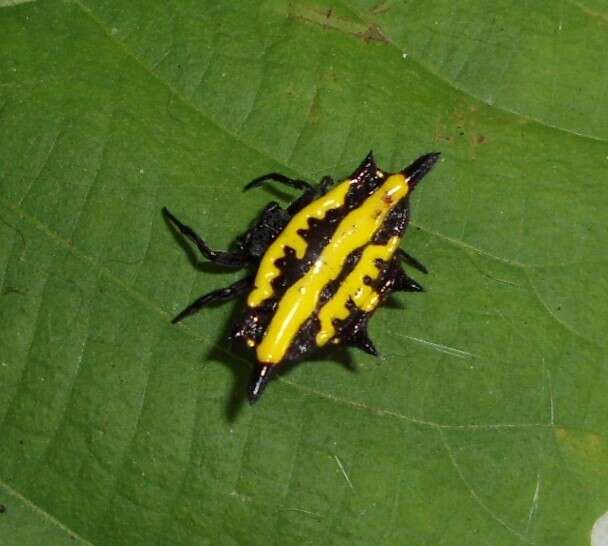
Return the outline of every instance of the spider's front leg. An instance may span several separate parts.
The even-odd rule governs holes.
[[[171,320],[173,324],[180,321],[184,318],[200,311],[205,306],[217,302],[223,302],[237,297],[249,291],[253,285],[254,276],[248,276],[234,283],[227,287],[210,292],[200,297],[192,303]]]
[[[203,256],[212,262],[229,267],[243,267],[253,262],[252,256],[243,253],[219,251],[211,249],[203,239],[189,226],[184,224],[179,220],[164,206],[163,212],[170,222],[176,228],[186,237],[195,244]]]

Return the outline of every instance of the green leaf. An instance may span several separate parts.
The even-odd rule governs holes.
[[[3,544],[212,545],[302,544],[587,545],[593,524],[608,508],[607,245],[608,110],[604,107],[607,81],[608,11],[600,0],[519,3],[354,1],[349,3],[249,2],[8,1],[0,2],[0,502],[0,540]],[[356,373],[330,360],[303,364],[271,385],[255,407],[243,403],[251,357],[225,343],[226,333],[240,306],[215,306],[175,327],[169,319],[199,294],[229,284],[243,275],[195,263],[186,246],[173,236],[160,211],[165,205],[219,248],[228,247],[269,200],[294,198],[280,190],[241,191],[246,181],[272,170],[316,181],[324,175],[347,176],[371,148],[385,170],[401,168],[424,152],[441,151],[443,159],[413,195],[413,221],[403,245],[430,268],[423,294],[400,295],[376,314],[369,329],[382,358],[355,353]]]

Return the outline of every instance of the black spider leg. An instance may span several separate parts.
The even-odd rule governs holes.
[[[200,297],[188,306],[170,321],[174,324],[180,321],[184,318],[200,311],[206,305],[217,302],[224,302],[243,294],[249,291],[253,285],[254,276],[249,276],[239,280],[227,287],[212,291]]]
[[[230,252],[212,250],[207,244],[192,228],[178,220],[165,206],[162,211],[165,215],[178,230],[195,244],[203,256],[214,263],[230,267],[242,267],[252,263],[253,259],[251,256],[245,254]]]
[[[244,190],[248,190],[256,187],[260,187],[265,181],[270,180],[276,181],[288,186],[304,191],[315,191],[315,188],[309,183],[305,181],[297,179],[293,179],[279,173],[269,173],[253,180],[245,186]]]
[[[324,195],[333,184],[334,182],[332,178],[328,176],[323,177],[317,188],[316,188],[309,183],[303,180],[290,178],[279,173],[269,173],[255,179],[246,185],[244,189],[245,190],[261,186],[265,181],[275,181],[296,189],[303,191],[303,194],[299,197],[286,209],[288,214],[292,216],[309,204],[319,195]]]
[[[427,274],[428,272],[427,268],[418,260],[401,249],[398,249],[397,254],[398,258],[406,263],[422,272],[422,273]]]
[[[308,182],[298,179],[293,179],[279,173],[269,173],[255,179],[246,185],[244,189],[245,191],[260,186],[267,181],[275,181],[296,189],[303,191],[303,194],[292,203],[287,209],[288,214],[291,216],[313,201],[317,194],[317,190]]]

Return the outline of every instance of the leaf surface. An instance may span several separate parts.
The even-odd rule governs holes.
[[[608,163],[606,94],[608,17],[602,2],[537,2],[531,7],[505,2],[405,2],[291,3],[283,1],[224,3],[75,2],[0,2],[0,503],[0,534],[6,544],[217,545],[298,544],[587,545],[592,526],[608,505],[608,375],[606,370],[608,203],[605,174]],[[324,175],[347,176],[371,148],[383,169],[398,170],[424,152],[441,151],[443,159],[413,195],[413,220],[402,245],[429,267],[424,294],[399,295],[374,316],[369,330],[382,358],[353,352],[354,372],[328,358],[301,365],[271,385],[257,406],[243,404],[250,358],[224,341],[239,304],[213,307],[175,327],[169,319],[198,295],[235,281],[243,274],[204,265],[174,236],[159,211],[166,205],[217,248],[227,248],[270,199],[286,202],[295,195],[282,189],[241,192],[245,182],[275,170],[316,182]]]

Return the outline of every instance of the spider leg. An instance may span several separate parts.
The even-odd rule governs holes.
[[[227,301],[247,292],[251,287],[254,277],[249,276],[239,280],[227,287],[212,291],[200,297],[188,306],[172,319],[171,323],[175,324],[184,318],[198,312],[205,306],[211,303]]]
[[[272,180],[303,191],[314,191],[314,187],[312,185],[305,181],[297,179],[293,179],[279,173],[269,173],[253,180],[244,187],[245,191],[262,185],[266,180]]]
[[[427,268],[418,260],[401,249],[398,249],[397,254],[400,260],[415,268],[424,273],[427,274],[428,272]]]
[[[202,238],[190,227],[184,224],[180,221],[164,206],[163,212],[173,225],[186,237],[195,244],[203,256],[209,260],[218,264],[231,267],[242,267],[252,263],[252,257],[245,254],[230,252],[212,250]]]

